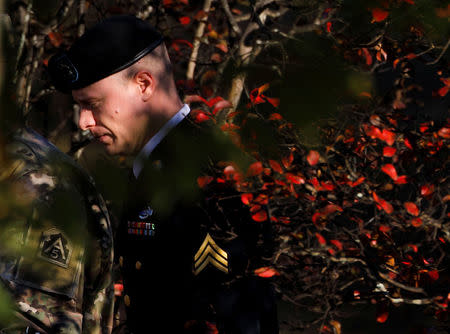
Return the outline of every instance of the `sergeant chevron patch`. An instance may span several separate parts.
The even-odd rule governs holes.
[[[197,275],[209,264],[226,273],[230,272],[229,271],[228,266],[228,254],[224,250],[219,247],[208,233],[199,249],[196,253],[194,257],[194,274]]]

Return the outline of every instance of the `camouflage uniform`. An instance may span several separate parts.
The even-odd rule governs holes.
[[[91,180],[70,158],[37,134],[29,130],[22,129],[16,133],[13,140],[6,148],[8,159],[6,166],[1,166],[0,171],[1,186],[4,191],[7,187],[7,204],[0,216],[0,277],[2,285],[11,295],[16,307],[15,312],[17,316],[11,325],[0,329],[0,333],[105,333],[111,332],[114,291],[112,287],[111,272],[113,253],[112,235],[109,218],[103,200],[97,192]]]

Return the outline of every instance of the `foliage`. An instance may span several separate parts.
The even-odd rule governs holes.
[[[8,82],[11,96],[20,106],[24,119],[76,158],[89,140],[89,136],[75,129],[78,109],[69,98],[56,94],[48,79],[45,67],[51,55],[69,46],[88,26],[102,18],[115,14],[132,13],[152,23],[163,32],[173,63],[178,86],[197,121],[215,123],[243,150],[254,159],[254,163],[245,166],[228,162],[213,175],[201,175],[197,181],[202,189],[225,183],[234,186],[257,223],[270,220],[277,231],[279,247],[274,257],[249,270],[253,273],[274,280],[282,297],[315,312],[323,331],[340,333],[338,306],[348,303],[372,302],[380,306],[377,322],[387,321],[389,305],[410,304],[431,308],[437,317],[444,320],[448,313],[448,248],[450,232],[448,222],[448,107],[450,83],[448,68],[449,7],[437,0],[372,0],[363,2],[355,0],[286,1],[282,0],[206,0],[202,1],[174,0],[152,1],[111,0],[19,1],[11,0],[5,21],[10,63],[15,71]],[[10,107],[7,119],[16,118]]]

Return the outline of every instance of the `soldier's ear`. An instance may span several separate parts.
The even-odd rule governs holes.
[[[146,102],[152,95],[155,90],[155,85],[156,83],[154,77],[147,71],[140,71],[135,75],[134,79],[138,86],[139,92],[141,96],[143,101]]]

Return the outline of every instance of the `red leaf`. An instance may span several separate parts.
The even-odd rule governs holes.
[[[222,42],[217,44],[214,46],[222,51],[222,52],[227,53],[228,51],[228,47],[226,43],[227,42]]]
[[[396,171],[395,167],[391,164],[386,164],[382,166],[381,170],[393,179],[394,181],[398,179],[397,171]]]
[[[407,184],[408,182],[408,177],[405,175],[401,175],[394,181],[396,185],[397,184]]]
[[[280,115],[282,114],[276,113],[272,113],[269,117],[268,119],[271,120],[281,120],[284,118]]]
[[[268,196],[264,194],[260,194],[255,200],[255,204],[256,203],[263,205],[267,205],[268,203]]]
[[[395,133],[392,132],[386,129],[383,129],[381,134],[378,138],[384,141],[389,145],[391,146],[394,144],[396,136]]]
[[[387,146],[383,148],[383,156],[387,157],[391,157],[395,155],[396,152],[396,148],[388,146]]]
[[[211,118],[208,114],[201,110],[198,109],[196,110],[191,111],[191,116],[192,114],[194,121],[197,123],[201,123],[210,120]]]
[[[417,217],[418,218],[413,218],[411,221],[411,225],[415,227],[420,227],[422,224],[422,219]]]
[[[203,188],[214,180],[215,179],[211,176],[201,176],[197,178],[197,182],[199,186],[199,187],[203,189]]]
[[[247,205],[251,204],[250,203],[253,199],[253,194],[251,193],[244,193],[246,194],[241,194],[241,200],[243,204]]]
[[[375,8],[371,10],[372,14],[372,18],[371,22],[379,22],[383,21],[388,17],[389,13],[389,12],[379,8]]]
[[[366,177],[361,176],[361,177],[356,180],[357,181],[352,182],[349,184],[351,187],[355,187],[359,185],[364,182],[365,178]]]
[[[291,173],[286,173],[285,176],[288,181],[295,184],[303,184],[305,183],[305,179],[297,175],[295,175]]]
[[[292,152],[288,155],[290,156],[284,157],[282,159],[282,163],[283,165],[286,169],[290,167],[293,161],[294,157]]]
[[[429,277],[433,280],[438,280],[439,278],[439,274],[437,270],[432,270],[428,272]]]
[[[405,137],[404,142],[405,145],[408,149],[413,150],[412,144],[411,143],[409,139],[407,137],[406,139]]]
[[[326,31],[329,33],[331,33],[332,22],[328,21],[326,24]]]
[[[420,189],[420,192],[422,196],[427,196],[431,195],[434,191],[434,185],[432,184],[424,184],[426,185],[422,185]]]
[[[269,278],[271,277],[280,275],[280,273],[274,269],[269,267],[263,267],[256,269],[254,272],[256,275],[265,278]]]
[[[180,16],[179,21],[182,25],[187,25],[189,24],[191,20],[190,17],[184,16],[185,17],[181,17]]]
[[[284,173],[283,172],[283,170],[281,166],[277,161],[273,160],[269,160],[269,164],[272,169],[273,170],[280,174]]]
[[[389,313],[386,311],[384,312],[383,312],[377,315],[376,321],[380,323],[385,323],[388,318]]]
[[[252,219],[257,222],[263,222],[267,220],[267,214],[265,210],[261,210],[252,215]]]
[[[366,135],[374,139],[377,138],[379,138],[381,135],[381,130],[377,127],[371,125],[371,126],[366,125],[368,124],[364,124],[363,127],[365,131]]]
[[[438,135],[441,137],[446,139],[450,139],[450,128],[448,127],[444,127],[442,128],[438,131]]]
[[[392,229],[388,226],[384,225],[380,225],[379,228],[380,232],[386,233],[390,231]]]
[[[265,97],[265,98],[272,106],[276,108],[278,107],[280,103],[280,99],[278,98],[273,98]]]
[[[250,165],[247,171],[247,175],[250,176],[256,176],[260,175],[263,171],[263,166],[261,162],[259,161],[256,162]]]
[[[374,199],[376,203],[378,203],[381,207],[386,213],[390,214],[393,212],[393,208],[391,204],[378,196],[374,191],[372,194]]]
[[[335,204],[328,204],[328,205],[324,207],[321,211],[322,213],[326,215],[336,212],[336,211],[343,212],[343,209],[339,206]]]
[[[180,47],[179,45],[183,44],[191,48],[193,48],[193,44],[186,40],[176,39],[174,40],[172,40],[171,47],[172,47],[177,51],[179,51]]]
[[[331,243],[335,246],[340,250],[344,249],[343,248],[343,246],[341,242],[337,240],[330,240],[330,244]]]
[[[415,203],[409,202],[405,202],[404,205],[405,208],[408,213],[414,216],[418,216],[419,214],[419,210]]]
[[[308,155],[307,158],[308,163],[312,166],[317,164],[319,161],[320,155],[317,151],[313,150],[311,150]]]
[[[225,108],[229,108],[233,106],[230,101],[224,100],[222,100],[218,102],[215,104],[212,114],[213,113],[215,116],[217,112]]]
[[[60,32],[56,32],[50,31],[52,32],[48,33],[48,37],[50,41],[53,46],[58,47],[62,44],[63,40],[63,36]]]
[[[326,241],[324,237],[320,234],[316,232],[316,235],[315,233],[317,240],[318,238],[318,242],[322,245],[325,245],[326,243]]]
[[[363,53],[366,59],[366,63],[369,67],[373,62],[372,57],[370,53],[367,49],[368,48],[362,48]]]

